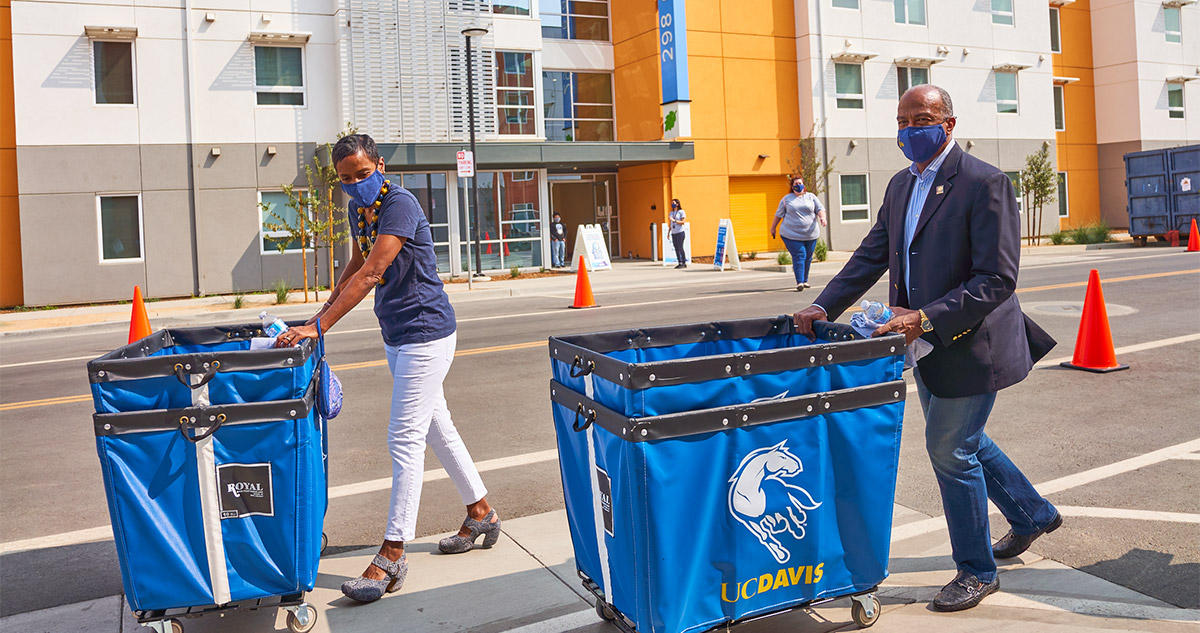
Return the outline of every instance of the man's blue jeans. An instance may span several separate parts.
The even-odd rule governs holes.
[[[995,392],[960,398],[940,398],[929,393],[917,370],[914,374],[926,422],[926,446],[939,484],[955,562],[958,570],[973,574],[982,582],[989,582],[996,577],[996,565],[992,555],[988,516],[988,499],[1000,509],[1016,534],[1032,534],[1050,523],[1058,512],[1033,486],[996,444],[983,431],[996,398]]]
[[[561,267],[565,266],[565,240],[551,240],[551,259],[552,267]]]
[[[792,265],[795,278],[797,284],[807,283],[808,279],[808,275],[813,257],[817,240],[793,240],[786,238],[782,238],[785,245],[788,250],[792,260]]]

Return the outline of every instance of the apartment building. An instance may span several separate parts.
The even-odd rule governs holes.
[[[873,224],[889,176],[907,164],[895,144],[895,106],[905,88],[924,83],[943,85],[955,99],[958,144],[1016,178],[1028,155],[1048,146],[1060,168],[1062,186],[1039,232],[1105,219],[1113,226],[1125,225],[1121,156],[1126,151],[1197,141],[1196,86],[1200,9],[1190,0],[664,0],[121,0],[0,0],[0,11],[11,11],[12,67],[0,53],[0,79],[14,85],[0,99],[0,305],[70,303],[126,298],[135,283],[155,297],[257,290],[302,278],[299,250],[271,231],[260,202],[287,215],[282,185],[306,186],[303,167],[349,123],[378,140],[391,178],[417,194],[433,226],[441,273],[450,276],[473,268],[474,210],[468,206],[470,179],[457,177],[454,153],[465,148],[469,130],[467,87],[475,89],[481,266],[490,271],[545,266],[550,259],[545,231],[551,212],[560,212],[569,226],[600,223],[614,256],[648,258],[673,197],[690,213],[694,254],[711,252],[719,219],[732,218],[740,251],[782,249],[766,230],[797,162],[799,139],[813,131],[820,155],[835,164],[824,199],[832,222],[823,237],[835,249],[853,249]],[[467,59],[464,28],[483,27]]]

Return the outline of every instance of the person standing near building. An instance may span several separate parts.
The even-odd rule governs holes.
[[[278,337],[276,345],[282,348],[318,336],[317,323],[327,331],[374,289],[375,312],[382,330],[388,364],[392,377],[390,421],[387,434],[393,473],[391,501],[383,545],[361,577],[343,583],[342,592],[355,601],[371,602],[402,587],[408,568],[404,552],[404,544],[415,537],[427,441],[449,475],[468,512],[460,533],[441,540],[438,548],[446,554],[469,551],[479,536],[484,536],[483,547],[490,547],[499,537],[501,522],[485,498],[487,492],[476,468],[453,423],[445,401],[443,385],[456,348],[456,318],[437,272],[437,263],[430,226],[414,194],[384,180],[384,163],[372,138],[360,133],[342,137],[331,152],[344,191],[350,198],[350,227],[357,246],[329,300],[307,324],[289,329]]]
[[[685,249],[686,231],[685,233],[686,213],[683,209],[679,199],[672,199],[669,217],[670,223],[670,232],[674,248],[677,258],[677,269],[687,267],[687,260]]]
[[[1022,312],[1015,293],[1020,257],[1020,219],[1010,180],[1002,171],[962,151],[950,137],[957,123],[949,93],[935,85],[921,85],[904,92],[898,105],[898,145],[912,165],[891,177],[875,224],[847,264],[811,306],[793,315],[797,331],[813,339],[812,322],[835,319],[866,293],[886,270],[889,274],[889,301],[895,316],[873,334],[902,333],[910,344],[919,336],[934,344],[933,350],[919,361],[914,376],[926,423],[926,446],[939,484],[957,575],[939,592],[931,605],[938,611],[956,611],[971,608],[999,588],[995,559],[1016,557],[1041,535],[1059,528],[1063,518],[983,430],[1000,390],[1022,381],[1056,342]],[[988,499],[997,505],[1012,529],[993,546],[989,533]]]
[[[552,217],[550,225],[551,255],[551,263],[553,268],[560,268],[565,266],[566,248],[566,232],[559,213],[555,212]]]
[[[820,228],[827,225],[825,210],[817,196],[805,190],[805,184],[802,177],[794,177],[791,182],[791,191],[781,199],[769,230],[771,238],[776,238],[777,229],[791,257],[797,292],[810,287],[808,278],[815,247],[820,235]]]

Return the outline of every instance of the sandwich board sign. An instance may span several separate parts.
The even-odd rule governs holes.
[[[584,258],[588,271],[607,270],[612,270],[612,265],[602,230],[598,224],[585,224],[577,227],[575,245],[572,254],[572,260],[571,271],[578,271],[578,259],[581,254]]]
[[[677,258],[672,237],[670,233],[670,222],[661,224],[662,244],[662,252],[663,256],[662,261],[664,266],[674,266],[678,264]],[[691,241],[690,222],[684,222],[684,253],[685,257],[689,262],[691,259]]]
[[[719,222],[714,259],[714,268],[722,272],[725,268],[727,258],[731,267],[738,270],[741,268],[731,219],[721,219]]]

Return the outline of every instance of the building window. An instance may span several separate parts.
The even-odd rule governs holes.
[[[862,68],[861,64],[835,63],[836,104],[838,108],[849,109],[863,109],[864,100],[863,93]]]
[[[925,0],[893,0],[894,6],[895,22],[902,24],[926,25],[925,8]]]
[[[533,171],[501,172],[482,172],[478,173],[479,200],[478,215],[480,222],[478,229],[481,240],[481,263],[484,270],[538,267],[543,265],[541,228],[543,219],[540,213],[541,188],[539,172]],[[472,235],[468,236],[466,224],[460,224],[460,262],[463,270],[474,270],[474,249],[473,234],[475,227],[472,220]],[[460,205],[466,207],[469,188],[459,187]]]
[[[1067,177],[1067,172],[1058,172],[1057,194],[1058,208],[1058,217],[1069,217],[1069,211]]]
[[[1018,113],[1018,92],[1017,73],[1011,72],[995,72],[996,90],[997,113]]]
[[[1054,110],[1055,131],[1065,131],[1065,97],[1064,86],[1056,84],[1053,88]]]
[[[1056,53],[1061,53],[1061,34],[1059,20],[1059,10],[1056,8],[1049,8],[1050,16],[1049,15],[1050,24],[1050,34],[1051,52]]]
[[[536,135],[534,80],[532,52],[497,52],[495,54],[496,64],[496,73],[495,100],[497,112],[498,133],[502,135]]]
[[[839,175],[840,204],[841,222],[869,220],[869,208],[867,178],[866,174]]]
[[[531,0],[493,0],[492,4],[494,13],[498,14],[519,15],[526,16],[530,15],[530,6]]]
[[[286,193],[279,191],[261,191],[259,195],[260,225],[260,254],[279,253],[281,244],[284,252],[300,252],[302,244],[301,240],[289,240],[290,232],[282,228],[285,226],[298,227],[300,219],[295,209],[288,205],[289,199]],[[296,190],[297,194],[304,196],[303,190]]]
[[[447,188],[448,177],[446,172],[425,172],[421,173],[389,174],[385,177],[389,182],[398,184],[415,196],[430,225],[438,273],[451,273],[450,254],[449,195],[454,193]],[[458,180],[463,183],[466,178]]]
[[[906,91],[915,86],[924,85],[929,83],[929,69],[924,67],[911,67],[897,66],[897,73],[899,93],[902,96]]]
[[[1013,0],[991,0],[992,20],[993,24],[1014,25]]]
[[[139,195],[97,196],[99,235],[100,262],[126,262],[143,260],[142,247],[143,236],[142,215]]]
[[[99,105],[131,105],[135,103],[134,92],[133,42],[93,41],[93,56],[95,91],[95,103]]]
[[[1165,37],[1168,43],[1181,43],[1181,16],[1179,7],[1164,7]]]
[[[1021,176],[1019,171],[1007,171],[1003,173],[1009,177],[1012,184],[1014,197],[1016,202],[1019,213],[1023,213],[1023,205],[1021,189]]]
[[[543,73],[543,104],[545,116],[545,135],[548,141],[614,141],[613,79],[610,73],[594,73],[550,71]]]
[[[842,8],[859,9],[859,0],[832,0],[832,6],[835,7]]]
[[[261,106],[305,106],[305,99],[303,49],[299,47],[267,46],[254,46],[257,104]]]
[[[1173,83],[1168,85],[1167,89],[1169,118],[1181,119],[1185,118],[1185,110],[1183,84]]]
[[[601,41],[610,42],[608,8],[608,0],[540,0],[539,6],[543,38]]]

